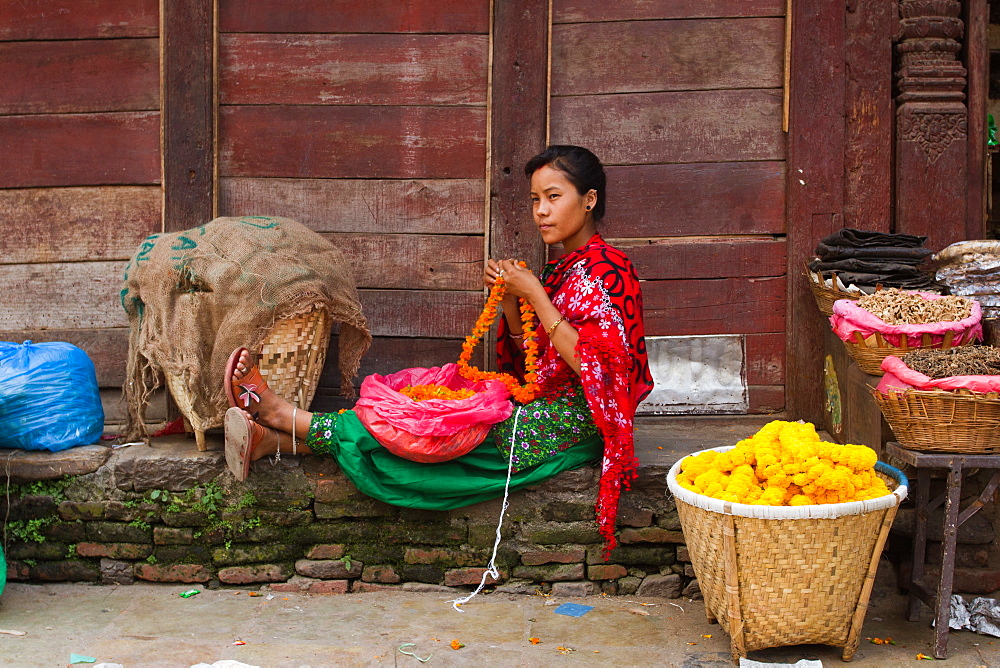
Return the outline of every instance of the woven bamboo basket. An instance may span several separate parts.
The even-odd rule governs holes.
[[[791,507],[757,506],[724,502],[686,490],[675,481],[681,462],[677,462],[667,475],[669,489],[674,496],[692,563],[704,598],[709,623],[717,621],[730,636],[733,664],[752,650],[800,644],[822,644],[843,647],[843,660],[850,660],[858,648],[860,635],[879,560],[899,503],[906,497],[908,481],[903,473],[879,461],[875,469],[894,493],[870,501]]]
[[[324,365],[333,321],[325,310],[316,309],[300,315],[278,321],[261,344],[259,359],[259,369],[269,387],[280,396],[302,409],[308,408],[317,390],[320,376]]]
[[[315,394],[325,361],[333,321],[325,309],[315,309],[302,314],[277,321],[262,342],[258,364],[261,374],[274,392],[300,408],[308,408]],[[206,450],[205,429],[220,425],[208,423],[194,415],[194,397],[184,377],[166,374],[167,386],[185,419],[185,432],[194,433],[199,452]]]
[[[826,287],[824,275],[820,272],[811,271],[807,267],[806,276],[820,312],[829,317],[833,315],[833,303],[838,300],[844,299],[857,300],[861,295],[842,291],[838,289]]]
[[[890,355],[901,356],[911,351],[921,349],[938,349],[945,350],[955,347],[952,343],[955,337],[955,332],[951,331],[945,333],[943,341],[936,344],[932,342],[931,334],[922,334],[922,344],[917,346],[908,345],[906,336],[902,336],[900,340],[901,347],[894,346],[887,342],[880,333],[876,332],[866,339],[860,332],[855,332],[853,341],[843,341],[847,351],[856,362],[861,370],[870,375],[880,376],[884,373],[881,368],[882,359]],[[959,345],[969,345],[974,342],[963,331],[962,338],[965,342]]]
[[[972,454],[1000,454],[1000,394],[993,392],[984,394],[965,391],[926,390],[911,390],[883,394],[876,390],[872,391],[875,400],[900,445],[908,449],[930,452]]]

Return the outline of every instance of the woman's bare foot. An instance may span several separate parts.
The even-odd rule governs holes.
[[[239,408],[244,409],[252,419],[261,425],[276,429],[287,434],[295,433],[299,444],[304,441],[310,425],[312,414],[296,407],[278,395],[264,383],[240,383],[249,376],[255,378],[254,371],[259,372],[247,349],[243,349],[233,367],[231,382],[234,386],[234,392],[239,402]],[[274,449],[259,456],[273,453]],[[284,450],[285,443],[281,443]]]
[[[291,435],[282,431],[262,425],[254,421],[251,414],[237,407],[228,409],[225,418],[225,455],[228,467],[238,481],[244,480],[248,474],[251,462],[276,453],[291,454],[307,454],[312,451],[300,440],[293,444]]]
[[[280,428],[276,422],[280,421],[280,415],[286,408],[290,413],[291,405],[271,390],[265,383],[251,382],[240,382],[249,377],[255,381],[254,370],[259,372],[248,350],[243,348],[233,368],[231,382],[234,386],[234,393],[237,397],[238,407],[246,411],[262,425]]]

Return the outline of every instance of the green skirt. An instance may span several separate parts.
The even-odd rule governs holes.
[[[449,510],[504,496],[509,461],[499,452],[492,433],[480,445],[464,456],[441,463],[419,463],[396,456],[383,447],[365,428],[352,410],[342,413],[315,413],[306,443],[315,454],[334,457],[345,474],[358,489],[367,495],[393,505],[430,510]],[[593,435],[531,467],[512,474],[510,482],[511,491],[536,484],[561,472],[578,468],[599,461],[603,451],[603,443],[599,435]]]

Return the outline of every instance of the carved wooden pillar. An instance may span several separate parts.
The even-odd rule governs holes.
[[[966,70],[958,59],[964,26],[960,18],[961,4],[958,0],[901,0],[900,40],[896,48],[901,57],[901,67],[897,74],[898,94],[896,145],[896,231],[929,236],[927,247],[936,250],[965,238],[969,181],[968,142],[968,112],[965,102]]]

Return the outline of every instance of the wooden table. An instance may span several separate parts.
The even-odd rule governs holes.
[[[1000,483],[1000,455],[947,453],[927,453],[905,449],[893,441],[886,444],[886,454],[917,468],[915,501],[916,513],[914,528],[912,569],[907,616],[911,622],[919,618],[920,602],[927,604],[935,613],[935,639],[934,656],[938,659],[946,659],[950,610],[956,554],[958,528],[986,504]],[[928,518],[930,513],[944,502],[943,545],[942,563],[936,587],[930,587],[924,582]],[[962,483],[967,469],[997,469],[979,497],[964,509],[960,509]],[[933,499],[929,499],[931,472],[935,469],[947,470],[946,490]]]

